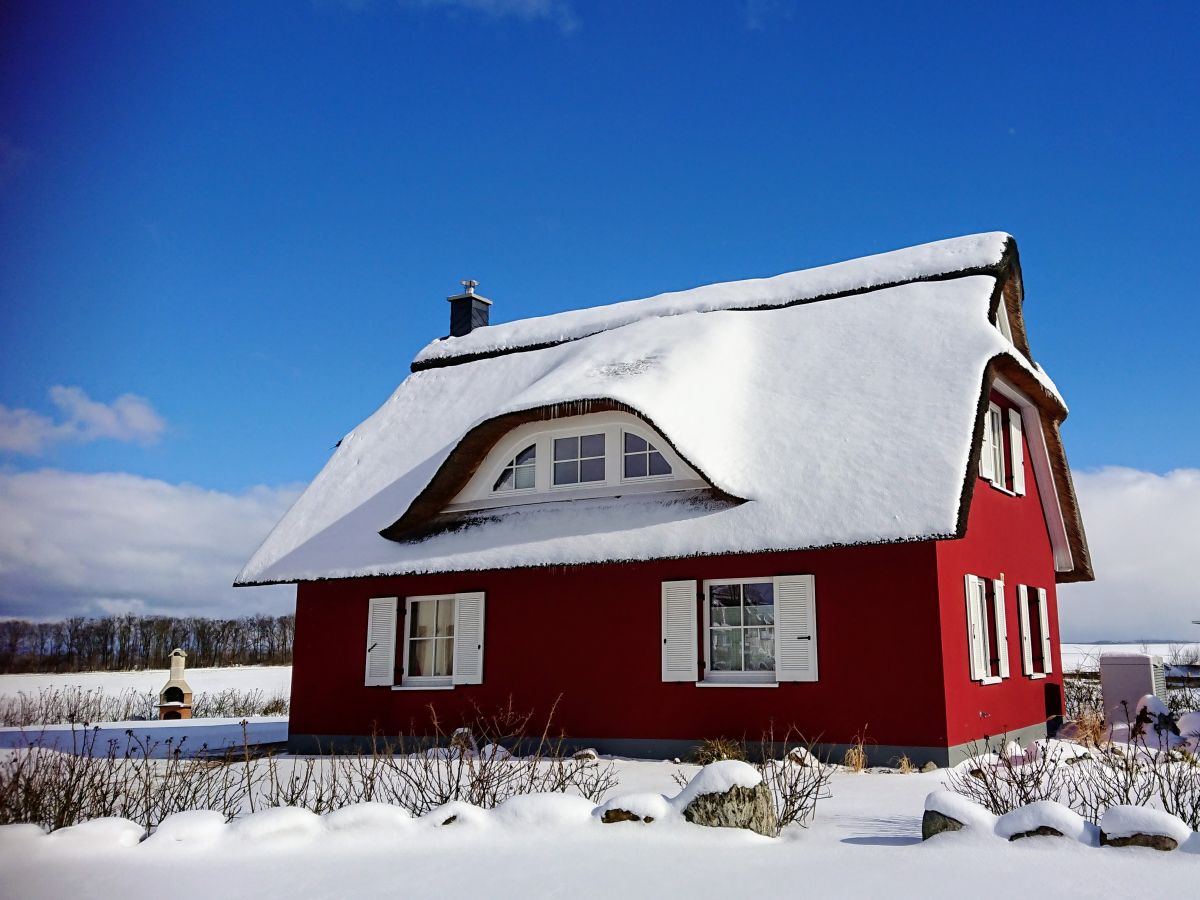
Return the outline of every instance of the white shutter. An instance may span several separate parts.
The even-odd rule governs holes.
[[[775,577],[776,678],[780,682],[805,682],[818,680],[817,659],[817,631],[815,611],[815,580],[813,574]]]
[[[996,643],[999,665],[998,670],[1000,678],[1008,678],[1010,674],[1008,636],[1006,620],[1004,581],[994,579],[993,586],[996,633]]]
[[[983,434],[979,460],[979,468],[980,476],[990,481],[994,480],[995,476],[991,411],[990,407],[985,410]]]
[[[1023,584],[1017,586],[1018,598],[1018,608],[1022,659],[1023,673],[1027,675],[1034,675],[1029,608],[1028,588]]]
[[[455,594],[453,684],[481,684],[483,680],[484,608],[485,596],[483,592]]]
[[[366,644],[365,677],[365,686],[391,686],[394,680],[394,670],[397,608],[398,598],[393,597],[371,598],[369,602]]]
[[[662,682],[688,681],[693,682],[698,680],[697,619],[696,601],[697,597],[697,581],[664,581],[661,586],[662,624]]]
[[[1045,589],[1038,588],[1039,611],[1043,658],[1043,671],[1048,674],[1052,673],[1051,639],[1050,635],[1047,594]]]
[[[982,631],[983,622],[981,622],[983,581],[976,576],[965,575],[965,591],[967,614],[969,649],[970,678],[979,681],[984,679],[988,673],[984,646],[985,640]]]
[[[1011,408],[1008,413],[1010,445],[1010,456],[1014,494],[1025,495],[1025,481],[1021,412],[1017,409]]]

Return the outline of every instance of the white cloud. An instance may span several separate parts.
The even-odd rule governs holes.
[[[55,620],[69,614],[100,614],[125,611],[218,615],[289,611],[295,594],[291,586],[233,589],[231,585],[240,568],[298,494],[299,486],[257,487],[236,494],[117,473],[86,474],[46,469],[34,472],[0,473],[0,616]]]
[[[119,396],[110,405],[92,400],[81,387],[56,385],[50,389],[49,395],[59,414],[58,420],[26,408],[10,408],[0,403],[0,450],[30,455],[39,455],[54,444],[62,442],[88,442],[104,439],[138,443],[146,445],[156,442],[166,428],[166,422],[145,398],[129,393]]]
[[[442,9],[452,13],[475,13],[494,18],[514,18],[528,21],[545,20],[553,23],[566,33],[578,30],[580,22],[572,3],[567,0],[399,0],[403,6],[420,9]]]
[[[1066,640],[1137,640],[1145,638],[1195,640],[1200,631],[1191,621],[1200,618],[1200,583],[1194,570],[1200,558],[1200,469],[1179,469],[1163,475],[1122,467],[1110,467],[1074,475],[1096,574],[1096,582],[1059,587],[1061,627]]]

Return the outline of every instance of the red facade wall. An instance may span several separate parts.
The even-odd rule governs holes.
[[[951,744],[959,744],[1029,726],[1061,712],[1061,665],[1053,552],[1032,467],[1026,435],[1024,458],[1026,494],[1018,497],[1000,491],[981,478],[976,481],[964,539],[937,543],[938,580],[941,603],[947,725]],[[997,684],[984,685],[970,680],[964,575],[1004,579],[1010,677]],[[1043,679],[1032,679],[1023,674],[1017,596],[1017,584],[1044,588],[1047,592],[1054,673]],[[1013,404],[996,393],[991,399],[1007,410]]]
[[[489,711],[513,698],[516,707],[543,716],[561,694],[555,721],[571,738],[692,740],[725,735],[756,740],[773,721],[778,734],[794,724],[808,737],[832,743],[850,742],[860,730],[879,745],[946,746],[946,735],[935,543],[926,542],[813,551],[576,567],[318,582],[299,585],[290,731],[294,734],[355,735],[424,729],[431,702],[448,728],[470,718],[472,702]],[[819,681],[765,688],[707,687],[661,681],[661,582],[670,580],[772,576],[805,573],[815,574]],[[363,685],[367,605],[370,596],[413,596],[480,590],[486,592],[484,684],[437,691],[399,691]]]

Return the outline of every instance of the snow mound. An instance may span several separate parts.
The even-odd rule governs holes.
[[[210,810],[189,810],[170,815],[160,823],[154,833],[147,839],[147,843],[154,845],[174,843],[186,843],[192,845],[206,846],[216,842],[226,834],[226,823],[224,814]]]
[[[492,811],[492,818],[499,823],[519,827],[552,827],[556,828],[571,827],[590,823],[594,804],[586,798],[559,793],[538,793],[510,797]]]
[[[1170,711],[1168,707],[1162,699],[1153,694],[1147,694],[1140,698],[1136,707],[1135,716],[1140,714],[1144,711],[1148,712],[1150,716],[1154,717],[1165,716],[1170,716]]]
[[[363,830],[388,830],[405,827],[412,824],[413,818],[409,812],[401,807],[381,802],[368,801],[344,807],[327,813],[323,817],[326,827],[332,831]]]
[[[1123,806],[1110,807],[1104,814],[1101,820],[1100,828],[1109,838],[1122,838],[1137,834],[1160,835],[1172,838],[1182,845],[1192,836],[1192,831],[1185,823],[1176,817],[1163,811],[1141,806]]]
[[[672,801],[676,809],[682,810],[696,797],[708,794],[724,794],[733,787],[754,788],[763,781],[760,773],[750,764],[737,760],[722,760],[706,765],[689,781],[687,785]]]
[[[469,803],[461,801],[451,801],[421,816],[419,820],[421,824],[432,827],[440,827],[446,825],[457,828],[465,827],[482,828],[490,824],[489,817],[489,811]]]
[[[260,811],[234,822],[231,827],[231,833],[239,839],[248,839],[252,841],[269,840],[290,840],[314,837],[325,830],[325,824],[320,816],[306,809],[295,807],[277,807]]]
[[[658,823],[681,820],[681,814],[674,801],[662,794],[649,792],[641,792],[621,795],[610,799],[595,809],[592,814],[596,819],[602,819],[604,815],[612,810],[625,810],[644,819],[649,818]]]
[[[939,790],[926,795],[925,810],[937,812],[952,819],[961,822],[964,826],[994,832],[998,820],[995,815],[978,804],[956,793],[946,790]]]
[[[128,848],[137,846],[141,840],[144,833],[143,827],[127,819],[116,817],[102,817],[52,832],[49,838],[57,843],[68,843],[73,849],[107,851],[116,848]]]
[[[1043,826],[1055,829],[1065,837],[1090,844],[1094,843],[1094,828],[1075,812],[1067,807],[1054,801],[1045,800],[1032,803],[1014,810],[1000,817],[995,826],[996,834],[1008,840],[1015,835],[1033,831]]]

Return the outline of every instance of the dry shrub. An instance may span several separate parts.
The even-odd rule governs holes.
[[[747,760],[748,754],[744,742],[723,737],[704,740],[691,754],[692,761],[701,766],[721,760]]]
[[[516,795],[548,792],[573,793],[596,802],[617,784],[614,765],[588,755],[574,756],[561,736],[552,735],[552,722],[557,700],[540,731],[530,730],[534,714],[515,710],[510,699],[506,706],[489,715],[476,708],[472,722],[446,731],[431,705],[428,734],[401,736],[394,741],[374,736],[369,753],[330,754],[299,760],[270,758],[266,761],[265,802],[271,806],[301,806],[319,814],[357,802],[378,801],[400,806],[419,816],[451,801],[463,801],[489,809]]]
[[[865,770],[867,766],[867,755],[865,751],[865,727],[854,736],[850,746],[846,750],[843,756],[842,765],[854,772],[859,773]]]
[[[1073,723],[1073,738],[1085,746],[1097,747],[1107,740],[1108,732],[1103,714],[1100,710],[1084,709]]]
[[[157,694],[128,688],[114,694],[105,692],[103,688],[85,689],[77,685],[38,688],[36,693],[19,692],[15,695],[0,696],[0,724],[6,727],[26,727],[40,725],[111,722],[157,718]],[[260,689],[243,690],[228,689],[217,692],[204,692],[194,695],[193,718],[237,718],[268,715],[287,715],[290,705],[288,695],[281,693],[269,695]]]
[[[819,757],[815,750],[815,742],[804,738],[794,727],[790,727],[783,737],[782,745],[790,748],[779,760],[775,755],[776,743],[773,724],[763,735],[757,767],[775,802],[778,835],[791,823],[806,827],[815,816],[818,800],[831,798],[830,784],[835,768]]]
[[[920,771],[913,761],[905,754],[900,757],[897,764],[898,771],[902,774],[912,774]]]

